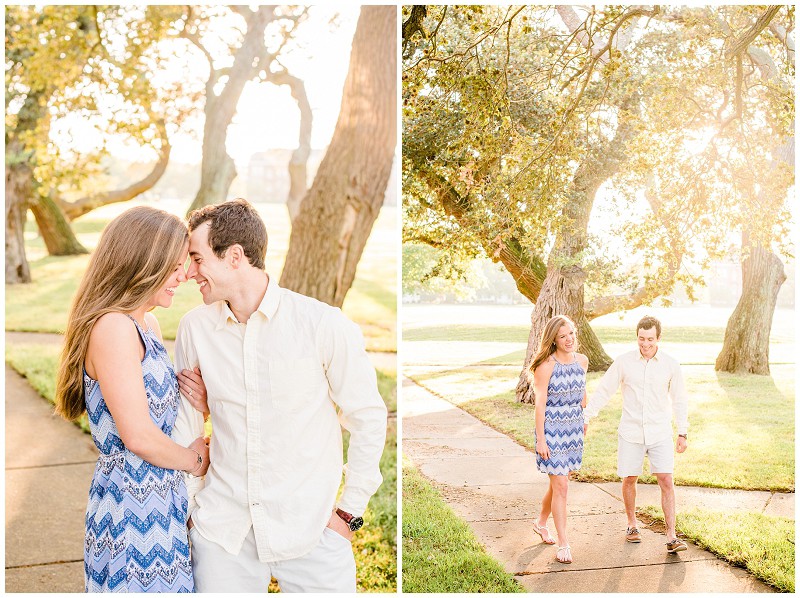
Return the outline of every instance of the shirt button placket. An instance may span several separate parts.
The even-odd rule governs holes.
[[[243,348],[243,356],[245,377],[247,434],[246,440],[247,454],[247,476],[248,498],[252,523],[258,551],[260,556],[265,549],[263,545],[263,522],[261,503],[261,471],[260,420],[261,422],[258,378],[258,341],[260,323],[258,311],[250,317],[245,329]]]

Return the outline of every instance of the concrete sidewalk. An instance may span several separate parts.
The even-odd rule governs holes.
[[[83,558],[84,520],[90,482],[96,463],[97,451],[90,437],[74,425],[53,414],[52,406],[35,392],[23,377],[6,364],[5,369],[5,413],[6,471],[5,592],[84,592]]]
[[[438,398],[408,379],[403,380],[402,402],[403,452],[426,477],[434,481],[449,505],[471,528],[480,542],[524,588],[532,592],[772,592],[776,591],[744,571],[689,543],[689,550],[675,555],[666,554],[664,535],[643,528],[640,545],[624,542],[625,519],[620,483],[571,483],[569,491],[569,531],[574,563],[565,566],[554,561],[556,548],[543,544],[532,530],[549,478],[537,471],[534,454],[448,402]],[[712,508],[739,508],[794,518],[794,495],[678,487],[676,499],[679,507],[694,506]],[[658,486],[639,485],[637,504],[661,504]],[[552,519],[548,524],[555,538]]]

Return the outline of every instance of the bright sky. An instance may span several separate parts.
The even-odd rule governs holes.
[[[360,10],[358,6],[339,5],[335,7],[315,6],[310,9],[309,16],[298,28],[295,35],[296,43],[290,52],[281,55],[281,63],[294,75],[304,80],[313,115],[312,148],[323,149],[328,145],[334,130],[340,107],[343,84],[348,70],[351,46]],[[299,111],[288,86],[249,82],[241,95],[236,114],[228,130],[227,151],[237,164],[246,164],[254,153],[277,148],[293,149],[298,145]],[[51,131],[54,139],[60,147],[71,147],[83,152],[99,146],[101,134],[85,120],[75,117],[54,122]],[[202,153],[202,119],[191,119],[178,133],[171,135],[172,159],[178,162],[199,164]],[[142,151],[115,139],[108,139],[112,155],[131,161],[148,161],[156,159],[151,150]],[[208,64],[199,52],[193,52],[190,59],[176,62],[177,75],[188,72],[188,76],[204,82]],[[338,14],[334,26],[330,21]]]

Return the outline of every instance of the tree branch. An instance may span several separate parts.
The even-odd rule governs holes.
[[[733,41],[732,45],[726,52],[726,58],[741,57],[746,53],[748,47],[765,28],[767,28],[773,18],[782,7],[779,5],[774,5],[768,7],[758,18],[754,24],[737,39]]]
[[[160,139],[162,142],[157,162],[149,174],[140,180],[125,188],[117,190],[94,194],[75,201],[66,201],[59,197],[53,199],[60,206],[69,220],[72,220],[104,205],[128,201],[152,188],[160,179],[164,173],[169,161],[171,149],[164,121],[160,119],[156,124]]]
[[[296,101],[300,112],[300,123],[298,141],[298,146],[292,154],[288,168],[290,177],[290,187],[287,202],[287,208],[292,222],[299,213],[301,204],[307,192],[307,165],[311,150],[311,140],[313,116],[303,80],[290,74],[287,70],[284,70],[268,74],[267,80],[276,85],[289,85],[292,96]]]

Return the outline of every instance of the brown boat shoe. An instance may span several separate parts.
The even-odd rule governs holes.
[[[666,543],[668,553],[673,554],[678,552],[687,550],[687,545],[682,539],[676,538]]]
[[[637,527],[628,527],[626,531],[626,542],[637,543],[641,542],[641,536],[639,531]]]

